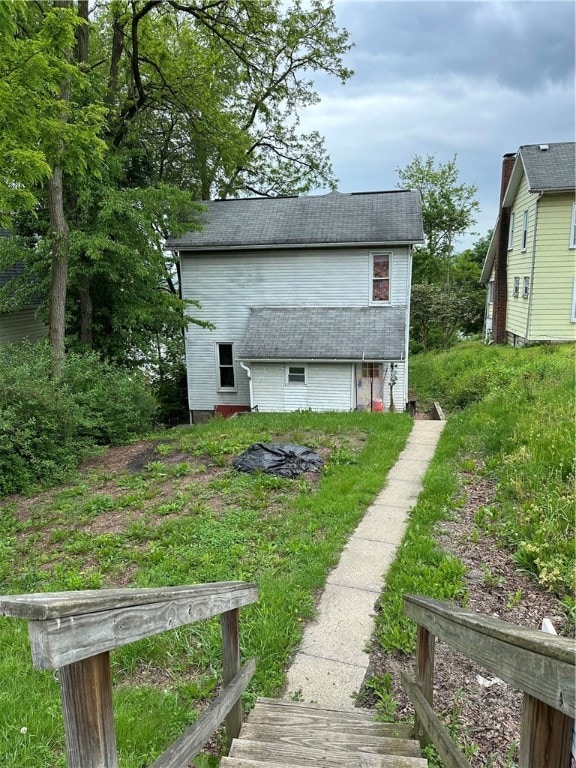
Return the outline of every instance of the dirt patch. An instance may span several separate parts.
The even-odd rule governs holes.
[[[517,571],[509,552],[494,538],[477,531],[473,520],[479,507],[495,503],[495,488],[491,482],[475,473],[462,473],[462,489],[466,497],[463,508],[457,511],[453,520],[442,523],[438,530],[439,542],[444,550],[460,559],[467,568],[468,603],[466,608],[532,629],[540,629],[543,617],[550,618],[559,634],[569,634],[570,630],[553,594],[542,589],[536,582]],[[520,731],[522,694],[496,679],[445,644],[439,642],[436,647],[434,685],[434,707],[456,738],[473,768],[508,768],[516,758]],[[394,697],[400,703],[396,715],[401,718],[413,715],[413,710],[399,682],[403,671],[413,678],[415,667],[414,657],[398,653],[392,654],[375,647],[371,652],[368,676],[390,674]],[[368,697],[362,701],[362,706],[375,706],[376,699]]]

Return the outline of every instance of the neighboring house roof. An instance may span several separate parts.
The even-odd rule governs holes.
[[[406,310],[404,306],[382,307],[346,307],[342,308],[292,307],[284,308],[252,307],[245,337],[237,352],[237,357],[244,360],[349,360],[360,361],[401,360],[404,356]]]
[[[399,190],[395,191],[344,194],[336,192],[318,196],[263,198],[251,198],[206,202],[203,230],[189,232],[181,237],[167,240],[167,247],[176,250],[212,251],[233,249],[276,248],[311,246],[329,246],[350,244],[377,245],[423,242],[423,236],[420,192]]]
[[[530,192],[541,192],[548,193],[553,192],[568,191],[576,189],[576,142],[564,142],[558,143],[523,145],[519,147],[514,165],[502,202],[502,208],[512,208],[523,175],[526,176]],[[496,256],[498,224],[497,220],[484,262],[480,280],[481,284],[489,281]]]
[[[559,143],[524,145],[519,148],[514,166],[503,201],[503,207],[512,207],[523,173],[526,176],[530,192],[553,192],[574,190],[576,186],[576,142],[571,142]]]

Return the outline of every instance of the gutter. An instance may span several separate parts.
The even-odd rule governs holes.
[[[359,241],[328,243],[324,242],[316,243],[287,243],[243,244],[239,245],[227,244],[214,245],[170,244],[169,240],[166,249],[184,253],[184,257],[189,253],[204,253],[248,251],[292,250],[297,249],[302,250],[348,248],[357,248],[361,249],[368,248],[392,248],[396,246],[412,246],[416,244],[423,244],[425,240],[419,239],[418,240],[381,242],[363,242]]]

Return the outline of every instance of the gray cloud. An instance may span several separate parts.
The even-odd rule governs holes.
[[[493,225],[496,217],[502,154],[516,150],[521,144],[574,140],[574,81],[575,5],[570,2],[499,2],[488,0],[469,2],[368,2],[364,0],[338,0],[335,5],[338,24],[348,29],[355,44],[347,62],[357,71],[355,77],[343,88],[320,78],[317,84],[322,101],[305,112],[301,126],[306,130],[317,129],[324,135],[342,191],[389,189],[397,186],[397,168],[406,166],[415,155],[435,154],[439,163],[456,157],[462,183],[475,184],[482,211],[476,228],[482,235]]]

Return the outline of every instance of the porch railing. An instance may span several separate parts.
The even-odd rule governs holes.
[[[118,768],[113,708],[109,652],[123,645],[204,619],[221,615],[223,654],[223,689],[202,714],[149,768],[185,768],[224,720],[228,741],[238,736],[242,717],[241,694],[248,684],[255,670],[255,660],[250,660],[241,668],[239,644],[239,608],[258,599],[257,585],[243,582],[223,582],[153,589],[120,589],[0,596],[0,615],[27,619],[34,666],[38,669],[59,669],[68,765],[72,768]]]

